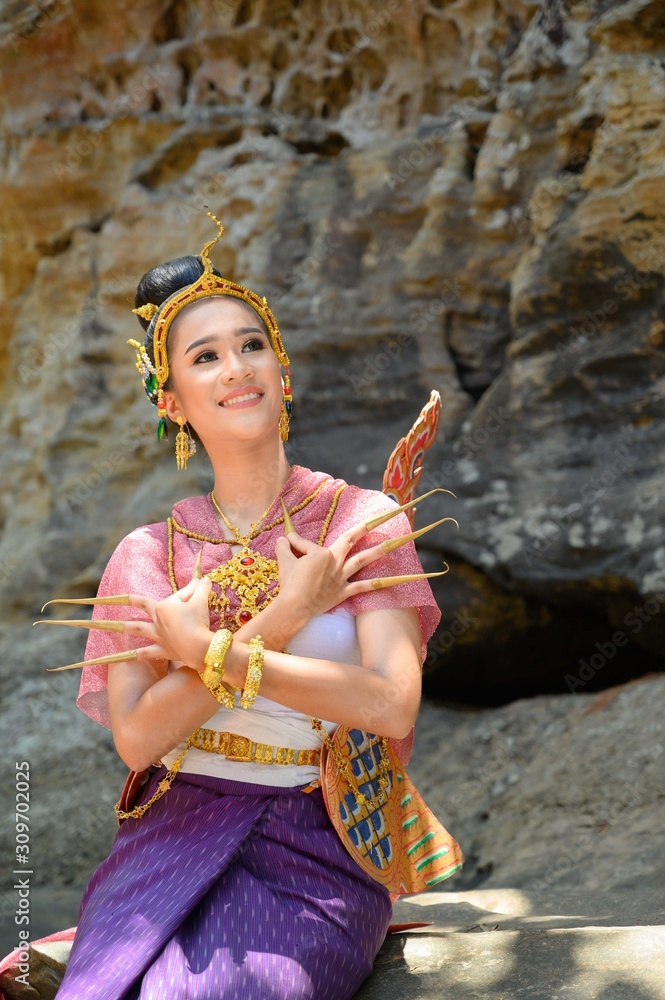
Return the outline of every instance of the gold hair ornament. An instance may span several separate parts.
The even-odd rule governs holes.
[[[150,322],[158,310],[158,306],[152,303],[147,303],[139,307],[132,309],[133,313]]]

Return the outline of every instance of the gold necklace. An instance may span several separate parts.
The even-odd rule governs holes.
[[[179,585],[176,578],[175,567],[174,533],[176,532],[198,542],[216,545],[224,543],[229,545],[236,544],[229,539],[213,537],[190,530],[179,524],[173,515],[167,519],[168,551],[168,573],[173,593],[177,592]],[[212,588],[209,600],[209,608],[218,610],[220,618],[220,626],[235,631],[253,616],[251,612],[243,614],[242,620],[237,616],[230,615],[225,622],[223,617],[230,605],[224,594],[220,596]],[[317,541],[318,546],[324,544],[330,524],[338,505],[341,494],[346,489],[348,484],[344,483],[334,492]],[[328,482],[324,480],[310,493],[292,507],[289,512],[292,516],[303,509],[328,487]],[[229,582],[224,573],[227,563],[204,575],[214,581],[225,584]],[[269,531],[285,521],[283,513],[263,527],[262,531]],[[265,606],[278,592],[278,587],[267,600],[262,602],[261,607]]]
[[[266,557],[251,548],[249,542],[262,531],[260,526],[274,504],[274,499],[259,519],[251,524],[248,532],[243,536],[237,527],[230,522],[219,505],[212,490],[209,497],[215,510],[235,536],[235,544],[242,545],[242,550],[225,563],[204,575],[222,587],[220,595],[211,590],[209,601],[209,606],[218,610],[220,617],[220,626],[235,631],[253,618],[266,603],[276,597],[279,590],[278,561]],[[234,616],[230,614],[230,599],[225,592],[226,587],[237,593],[241,606]],[[269,594],[268,589],[272,584],[274,588]]]
[[[245,535],[241,535],[238,528],[230,522],[220,507],[213,491],[211,491],[210,496],[213,507],[220,516],[228,528],[234,532],[236,543],[248,547],[250,540],[261,532],[256,527],[261,524],[272,507],[275,502],[274,499],[258,520],[250,525],[250,529]]]

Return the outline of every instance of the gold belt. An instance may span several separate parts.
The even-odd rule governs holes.
[[[290,764],[299,766],[308,765],[318,765],[320,760],[320,749],[295,749],[254,742],[247,737],[229,732],[220,732],[212,729],[198,728],[188,739],[189,746],[205,751],[224,755],[228,761],[251,762],[285,765]]]

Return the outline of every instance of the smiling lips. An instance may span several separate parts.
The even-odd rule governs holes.
[[[221,402],[220,405],[225,407],[239,405],[262,398],[262,393],[254,392],[250,392],[245,394],[234,396],[230,400]]]

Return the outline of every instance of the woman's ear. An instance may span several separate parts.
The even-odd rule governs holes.
[[[178,416],[182,416],[185,419],[175,395],[172,391],[164,391],[164,405],[167,415],[173,422],[177,422]]]

